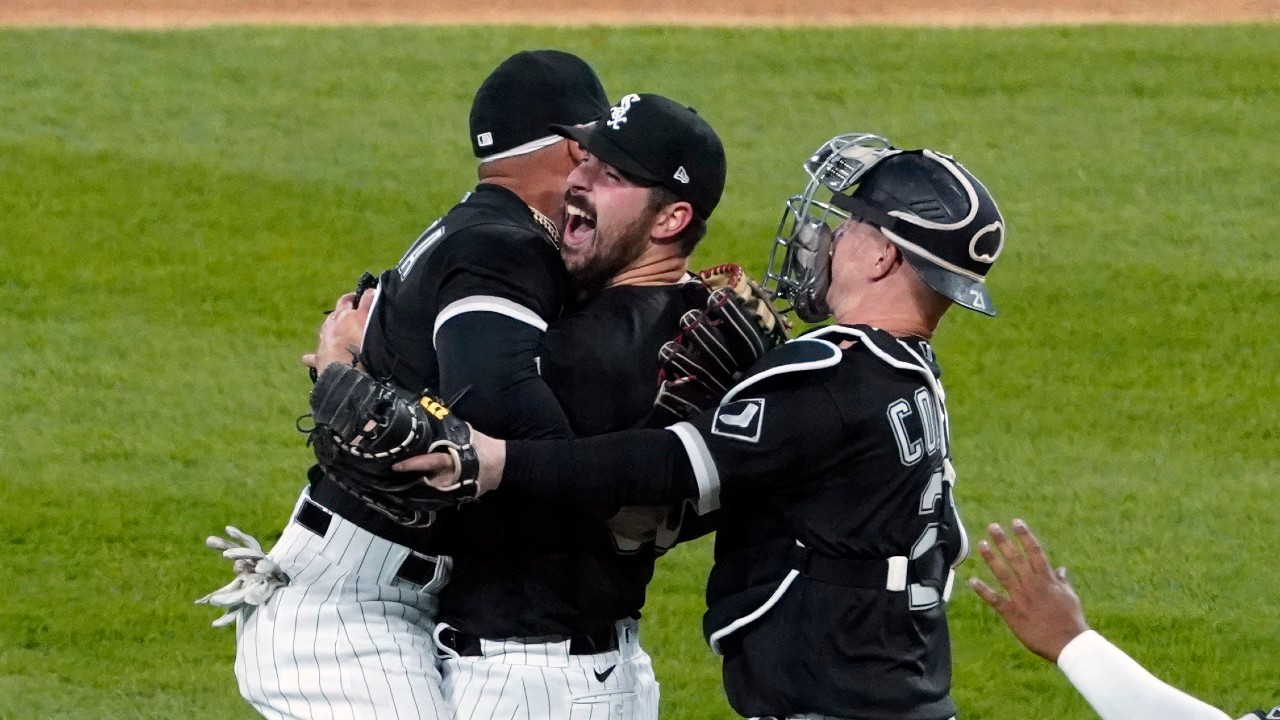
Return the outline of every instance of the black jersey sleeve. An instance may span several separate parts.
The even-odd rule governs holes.
[[[538,364],[541,336],[558,312],[563,298],[563,270],[556,255],[541,238],[529,237],[499,226],[480,226],[451,237],[448,261],[436,300],[437,314],[433,336],[440,372],[440,396],[454,401],[454,410],[484,432],[503,437],[569,437],[569,422],[553,394],[540,375]]]
[[[508,441],[502,484],[504,491],[538,499],[573,503],[599,508],[675,503],[698,495],[697,477],[679,438],[665,429],[640,429],[570,440]]]
[[[569,421],[557,400],[539,374],[536,362],[542,331],[526,323],[496,312],[476,311],[459,316],[444,324],[436,334],[436,347],[440,368],[441,396],[452,401],[452,409],[483,432],[500,437],[527,438],[570,437]]]
[[[699,516],[719,509],[721,493],[751,492],[760,488],[784,486],[799,475],[834,459],[836,449],[848,437],[844,420],[818,372],[773,378],[753,386],[747,395],[663,430],[635,430],[576,440],[508,442],[502,485],[510,491],[537,498],[607,505],[655,504],[691,499]]]
[[[826,369],[770,378],[730,397],[729,401],[676,426],[697,437],[698,443],[687,443],[691,455],[699,444],[706,455],[702,462],[712,468],[727,493],[752,492],[793,483],[797,468],[808,472],[836,460],[838,448],[850,439],[845,420],[824,380]]]

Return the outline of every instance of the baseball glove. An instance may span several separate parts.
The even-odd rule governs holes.
[[[310,396],[313,422],[309,440],[321,467],[330,479],[397,523],[415,528],[430,525],[436,511],[477,499],[479,462],[471,441],[471,427],[451,413],[441,400],[426,392],[411,400],[399,395],[393,388],[350,365],[332,363],[320,374]],[[432,485],[422,475],[392,471],[394,463],[430,452],[446,452],[452,456],[456,470],[452,484],[442,489]]]
[[[700,411],[717,405],[723,396],[764,353],[786,341],[789,325],[773,307],[767,294],[746,276],[742,268],[735,264],[723,264],[700,271],[697,276],[708,292],[705,309],[691,309],[681,319],[681,333],[676,339],[667,342],[660,350],[662,378],[655,406],[656,414],[666,414],[673,422],[689,418]]]

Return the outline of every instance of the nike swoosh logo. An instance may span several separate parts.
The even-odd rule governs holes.
[[[719,421],[732,427],[746,428],[749,425],[759,410],[759,406],[755,404],[751,404],[739,414],[735,415],[730,415],[720,414]]]
[[[603,671],[598,671],[592,670],[597,680],[602,683],[606,681],[614,671],[616,668],[616,664],[607,668]]]

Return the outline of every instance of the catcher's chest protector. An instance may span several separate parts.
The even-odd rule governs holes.
[[[706,438],[722,477],[751,474],[734,463],[758,462],[766,454],[782,471],[732,495],[727,483],[703,628],[711,644],[725,655],[725,685],[733,708],[747,716],[817,711],[839,717],[950,717],[950,651],[943,606],[952,564],[964,555],[966,541],[951,499],[945,402],[929,343],[901,341],[873,328],[832,326],[788,344],[729,394]],[[916,658],[903,672],[903,657]],[[769,668],[789,668],[780,675]]]

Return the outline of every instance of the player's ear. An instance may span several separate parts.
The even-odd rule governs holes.
[[[574,166],[581,164],[586,159],[587,153],[577,141],[570,138],[565,138],[564,142],[568,152],[571,161]]]
[[[871,276],[873,280],[879,280],[883,278],[903,262],[903,257],[898,247],[881,233],[876,232],[877,252],[871,270]]]
[[[652,239],[660,241],[672,239],[681,233],[693,221],[693,208],[687,201],[678,201],[663,207],[655,214],[650,232]]]

